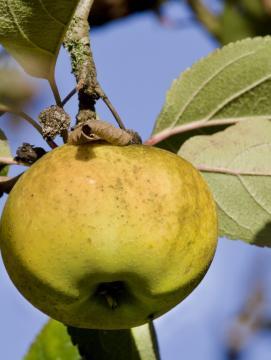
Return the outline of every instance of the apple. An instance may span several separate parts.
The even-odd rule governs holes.
[[[94,329],[120,329],[138,326],[165,313],[185,298],[199,283],[205,274],[213,258],[217,241],[217,221],[215,205],[209,189],[199,172],[189,163],[180,157],[164,150],[144,145],[116,146],[103,143],[79,145],[64,145],[48,153],[34,164],[19,180],[9,195],[2,215],[0,227],[0,246],[4,263],[11,279],[20,292],[36,307],[54,319],[75,327]]]

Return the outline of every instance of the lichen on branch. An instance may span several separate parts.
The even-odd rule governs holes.
[[[80,123],[92,118],[96,119],[95,108],[95,103],[99,97],[96,92],[96,87],[98,86],[96,68],[93,59],[90,44],[88,17],[93,1],[94,0],[81,0],[79,3],[64,40],[64,46],[70,54],[72,69],[72,71],[76,78],[79,101],[79,111],[77,117],[77,122]]]
[[[125,128],[116,110],[111,103],[97,80],[97,73],[91,49],[89,30],[90,31],[88,20],[93,0],[81,0],[79,3],[64,40],[64,46],[70,54],[72,67],[72,71],[76,78],[79,103],[79,111],[77,115],[77,123],[83,123],[92,119],[96,119],[95,106],[96,101],[101,98],[109,108],[116,120],[120,128],[125,129]]]
[[[187,3],[195,15],[198,21],[213,35],[216,39],[220,41],[221,35],[221,25],[219,17],[214,14],[204,3],[202,0],[187,0]]]
[[[81,0],[64,39],[64,46],[70,54],[71,59],[72,71],[76,78],[78,90],[83,89],[90,95],[94,94],[97,84],[97,77],[96,68],[94,63],[90,45],[89,30],[90,30],[87,18],[93,2],[92,0]]]

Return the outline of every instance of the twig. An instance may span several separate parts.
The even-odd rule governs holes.
[[[0,166],[3,165],[22,165],[22,163],[15,160],[15,159],[8,157],[0,157]]]
[[[262,5],[268,16],[269,15],[270,17],[271,13],[271,1],[269,0],[261,0]]]
[[[160,12],[160,6],[167,0],[103,0],[95,0],[89,19],[91,27],[96,27],[102,26],[111,22],[112,21],[126,17],[137,13],[141,13],[147,11]]]
[[[30,124],[43,136],[41,126],[31,117],[27,114],[22,111],[18,111],[11,109],[7,107],[5,107],[4,106],[3,111],[14,114],[20,117],[25,120]],[[57,144],[52,140],[48,139],[46,140],[45,140],[49,146],[53,149],[57,147]]]
[[[61,97],[60,96],[59,92],[54,76],[49,80],[49,83],[52,91],[57,105],[61,107],[62,107]]]
[[[15,112],[13,113],[19,116],[25,120],[30,124],[42,135],[42,129],[40,125],[31,117],[27,114],[23,112]]]
[[[265,318],[265,305],[266,301],[265,294],[260,284],[256,284],[257,286],[250,295],[246,301],[243,307],[237,315],[232,324],[229,330],[227,342],[226,354],[228,360],[239,360],[242,356],[242,352],[246,347],[250,338],[254,336],[263,329]]]
[[[25,120],[37,130],[41,135],[42,137],[42,129],[40,125],[30,116],[26,114],[26,113],[22,111],[18,111],[10,108],[6,106],[1,106],[1,111],[16,115],[20,117]],[[53,149],[54,148],[58,146],[52,141],[52,143],[50,140],[50,144],[47,140],[48,145]]]
[[[187,2],[189,6],[195,15],[196,17],[207,30],[215,37],[219,40],[220,40],[221,34],[221,25],[218,17],[212,12],[211,12],[207,6],[203,4],[202,0],[187,0]]]
[[[89,31],[88,19],[93,0],[81,0],[77,8],[74,16],[65,38],[64,42],[64,46],[70,54],[72,66],[72,71],[76,77],[79,103],[79,111],[77,117],[77,123],[83,123],[91,119],[96,119],[95,106],[96,102],[100,97],[106,103],[116,120],[119,126],[124,130],[124,126],[117,112],[102,89],[97,80],[97,73],[91,49]]]
[[[28,115],[22,111],[15,110],[6,106],[1,106],[0,111],[4,113],[10,113],[18,116],[22,118],[32,125],[42,136],[41,127],[41,126],[32,118]]]
[[[41,127],[35,120],[25,113],[23,112],[17,112],[19,113],[14,112],[14,114],[16,114],[21,117],[28,122],[43,136],[42,132],[42,128]],[[49,139],[45,139],[45,140],[49,146],[53,149],[59,146],[54,142],[55,141]]]
[[[112,104],[107,96],[104,92],[99,86],[96,90],[98,94],[107,106],[111,112],[115,119],[121,129],[125,130],[125,126],[115,108]]]
[[[63,43],[70,55],[71,59],[72,71],[76,78],[79,103],[79,111],[77,117],[77,122],[80,123],[92,118],[96,118],[95,108],[94,108],[97,97],[95,90],[97,83],[97,77],[95,65],[93,60],[90,46],[89,29],[89,25],[87,20],[93,1],[94,0],[80,0],[70,25]]]
[[[14,177],[2,176],[0,176],[0,196],[2,196],[4,192],[8,194],[12,189],[20,177],[23,173],[20,174]]]
[[[50,85],[51,88],[54,95],[55,101],[56,101],[56,105],[60,107],[60,108],[64,108],[63,107],[61,99],[57,85],[55,79],[54,75],[49,81]],[[68,129],[67,131],[66,129],[62,131],[61,136],[63,140],[64,143],[66,143],[68,138]]]
[[[75,88],[71,90],[62,101],[62,107],[64,107],[69,100],[76,94],[77,90],[76,88]]]

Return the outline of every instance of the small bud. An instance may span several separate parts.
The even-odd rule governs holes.
[[[42,133],[44,138],[48,140],[49,139],[53,139],[58,135],[62,135],[63,132],[69,128],[71,120],[69,115],[65,112],[63,108],[62,108],[58,106],[54,105],[48,108],[47,108],[40,113],[39,118],[42,128]]]
[[[28,164],[32,164],[37,160],[43,156],[46,152],[43,148],[39,147],[35,147],[32,145],[28,143],[23,143],[17,150],[15,159],[16,161],[20,161]]]

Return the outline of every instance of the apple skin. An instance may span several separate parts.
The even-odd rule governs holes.
[[[165,313],[185,298],[198,284],[205,274],[213,258],[217,242],[217,219],[214,201],[206,184],[199,172],[189,163],[180,157],[164,150],[142,145],[134,145],[121,147],[98,143],[77,146],[64,145],[48,153],[33,165],[19,180],[11,192],[4,208],[0,226],[0,246],[4,263],[11,279],[20,292],[36,307],[54,319],[75,327],[94,329],[120,329],[138,326]],[[104,296],[104,288],[113,283],[113,292],[108,293]],[[115,284],[119,289],[114,291]]]

